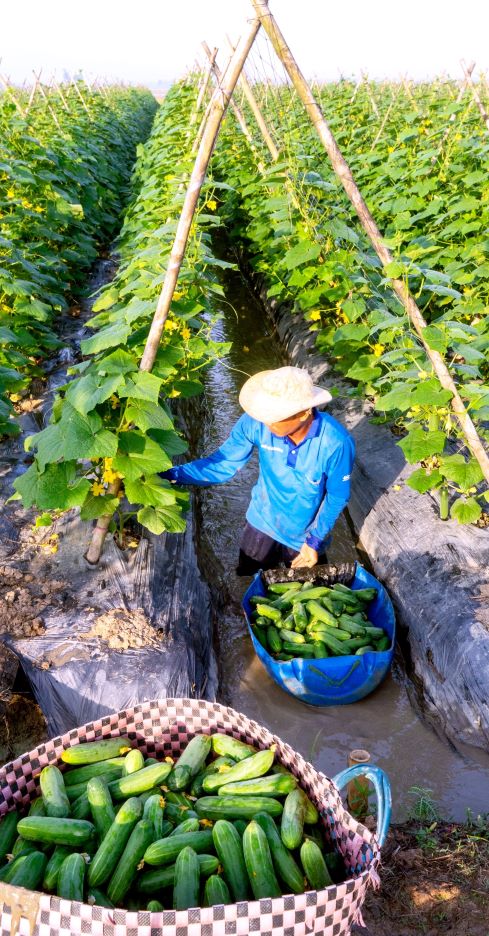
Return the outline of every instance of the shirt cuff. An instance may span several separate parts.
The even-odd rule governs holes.
[[[323,544],[323,540],[311,533],[309,533],[306,538],[306,544],[319,553]]]
[[[160,477],[171,482],[174,482],[178,480],[178,466],[171,467],[172,468],[162,472],[158,472]]]

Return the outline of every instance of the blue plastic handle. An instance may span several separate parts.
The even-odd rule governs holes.
[[[391,787],[387,776],[381,768],[366,764],[361,764],[344,769],[331,780],[340,790],[356,777],[365,776],[373,784],[377,798],[377,832],[376,837],[380,847],[384,844],[390,824],[392,806]]]

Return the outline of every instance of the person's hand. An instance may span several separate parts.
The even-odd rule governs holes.
[[[310,568],[316,565],[318,561],[318,555],[317,551],[307,544],[304,543],[298,555],[294,559],[291,564],[291,568],[294,569],[305,567]]]

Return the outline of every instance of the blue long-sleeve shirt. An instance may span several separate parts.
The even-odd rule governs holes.
[[[264,424],[243,413],[233,428],[229,437],[214,454],[171,468],[163,476],[178,483],[204,486],[227,482],[247,463],[255,447],[258,451],[260,472],[257,482],[253,488],[246,519],[252,526],[292,549],[299,550],[305,542],[318,551],[325,545],[336,520],[348,501],[350,493],[350,480],[355,448],[353,440],[347,430],[326,412],[314,411],[314,417],[306,437],[297,445],[287,437],[282,438],[273,434]]]

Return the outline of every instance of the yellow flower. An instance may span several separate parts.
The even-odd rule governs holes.
[[[34,211],[37,213],[43,213],[43,209],[40,205],[36,205],[34,208]]]
[[[113,462],[113,458],[111,457],[105,457],[104,460],[104,465],[106,469],[109,468],[111,468]]]
[[[6,194],[7,196],[7,198],[11,199],[15,198],[15,190],[11,188],[9,189],[8,189]]]
[[[380,357],[383,353],[385,349],[385,346],[381,344],[375,344],[373,347],[373,352],[376,357]]]
[[[114,409],[118,408],[119,404],[119,400],[117,396],[115,395],[111,395],[110,400],[111,405],[112,409]]]
[[[208,207],[211,211],[215,211],[217,207],[217,202],[213,199],[211,199],[206,202],[204,207]]]
[[[104,494],[105,490],[104,485],[98,482],[94,482],[91,487],[91,490],[94,496],[99,496]]]
[[[185,326],[182,330],[182,336],[185,341],[189,340],[191,336],[191,332],[189,328]]]
[[[310,313],[310,320],[313,321],[319,321],[321,318],[321,312],[318,310],[314,310],[314,311]]]
[[[172,299],[174,300],[178,300],[183,297],[183,292],[174,291]]]
[[[213,821],[212,821],[205,818],[199,820],[199,824],[204,828],[208,828],[213,826]]]
[[[243,351],[244,353],[248,353],[250,349],[249,348],[248,346],[244,345],[243,347]]]
[[[396,492],[401,490],[401,485],[397,484],[393,485],[393,490],[396,491]]]
[[[425,370],[420,370],[418,374],[418,378],[422,380],[426,379],[430,376],[429,375]]]
[[[108,467],[103,473],[102,480],[103,478],[104,483],[111,484],[119,477],[117,473],[113,471]]]
[[[172,390],[168,395],[169,398],[175,398],[180,396],[180,391],[176,390],[177,389],[172,389]]]
[[[171,319],[167,319],[164,326],[164,330],[171,332],[177,330],[179,326],[177,322]]]

